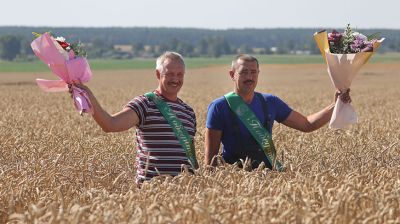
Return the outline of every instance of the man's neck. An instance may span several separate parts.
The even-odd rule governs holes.
[[[177,94],[169,94],[164,91],[161,90],[161,88],[157,88],[156,91],[165,98],[170,101],[177,102],[178,99]]]
[[[251,103],[254,96],[254,91],[251,92],[247,94],[240,93],[239,91],[235,90],[235,93],[239,95],[243,100],[244,101],[247,103]]]

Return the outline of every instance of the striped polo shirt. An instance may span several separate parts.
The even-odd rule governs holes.
[[[156,106],[154,102],[150,101],[143,95],[131,99],[127,106],[135,111],[139,118],[139,123],[136,127],[136,134],[137,150],[136,161],[137,173],[136,180],[139,184],[146,180],[150,180],[152,177],[160,175],[170,175],[175,176],[181,173],[182,169],[182,164],[186,165],[190,167],[189,161],[183,148],[168,122],[163,116]],[[153,92],[161,97],[175,113],[178,118],[186,129],[193,140],[196,132],[196,119],[195,114],[192,108],[178,98],[177,102],[170,101],[155,91]]]

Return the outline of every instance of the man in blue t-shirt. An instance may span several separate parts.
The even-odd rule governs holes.
[[[292,109],[283,101],[276,96],[269,94],[263,94],[254,91],[257,85],[259,70],[259,64],[257,59],[251,55],[242,54],[234,58],[231,69],[229,72],[230,77],[234,83],[234,92],[241,97],[271,136],[274,120],[289,127],[305,132],[310,132],[318,129],[327,123],[330,119],[335,103],[334,102],[320,111],[307,117]],[[232,164],[248,158],[252,161],[251,165],[254,170],[263,161],[268,168],[272,168],[263,151],[253,136],[230,107],[225,97],[220,97],[212,102],[208,108],[206,124],[205,153],[205,165],[215,165],[213,158],[217,155],[222,141],[222,156],[225,161]],[[343,102],[347,103],[351,102],[349,91],[342,93],[336,90],[334,101],[339,97]]]

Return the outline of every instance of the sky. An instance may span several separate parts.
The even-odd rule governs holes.
[[[36,26],[77,27],[173,27],[218,29],[241,28],[312,28],[331,27],[343,28],[349,23],[356,28],[389,28],[400,29],[400,0],[381,0],[377,1],[359,0],[336,0],[332,1],[316,0],[243,0],[239,1],[235,0],[152,0],[69,0],[65,1],[35,0],[0,0],[1,11],[0,16],[0,26]]]

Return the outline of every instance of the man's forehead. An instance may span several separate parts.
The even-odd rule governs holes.
[[[170,71],[173,70],[179,70],[183,72],[185,72],[185,67],[179,60],[167,59],[164,62],[164,72]]]

